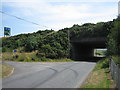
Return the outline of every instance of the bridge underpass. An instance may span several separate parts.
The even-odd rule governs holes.
[[[94,49],[98,49],[97,48],[101,49],[105,49],[106,47],[106,38],[102,37],[98,37],[100,38],[88,38],[76,39],[72,39],[70,42],[72,46],[71,51],[71,59],[76,60],[84,60],[97,59],[94,55]]]

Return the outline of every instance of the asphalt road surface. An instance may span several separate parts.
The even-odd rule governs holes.
[[[15,69],[13,74],[9,77],[3,79],[2,82],[2,88],[76,88],[80,87],[80,86],[87,77],[88,75],[92,70],[95,67],[96,63],[92,62],[70,62],[52,63],[26,63],[8,62],[4,62],[6,63],[13,66]]]

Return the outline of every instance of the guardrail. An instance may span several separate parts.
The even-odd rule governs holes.
[[[116,84],[116,88],[119,90],[120,90],[120,65],[116,64],[111,58],[110,60],[110,69],[111,75]]]

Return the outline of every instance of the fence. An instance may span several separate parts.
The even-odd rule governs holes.
[[[119,90],[120,90],[120,66],[117,64],[111,59],[110,62],[110,69],[111,75],[116,84],[116,86],[118,89]]]

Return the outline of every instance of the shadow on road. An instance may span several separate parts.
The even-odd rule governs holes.
[[[92,62],[98,62],[100,60],[106,58],[104,57],[93,57],[89,58],[86,58],[76,59],[73,61],[79,61]]]

